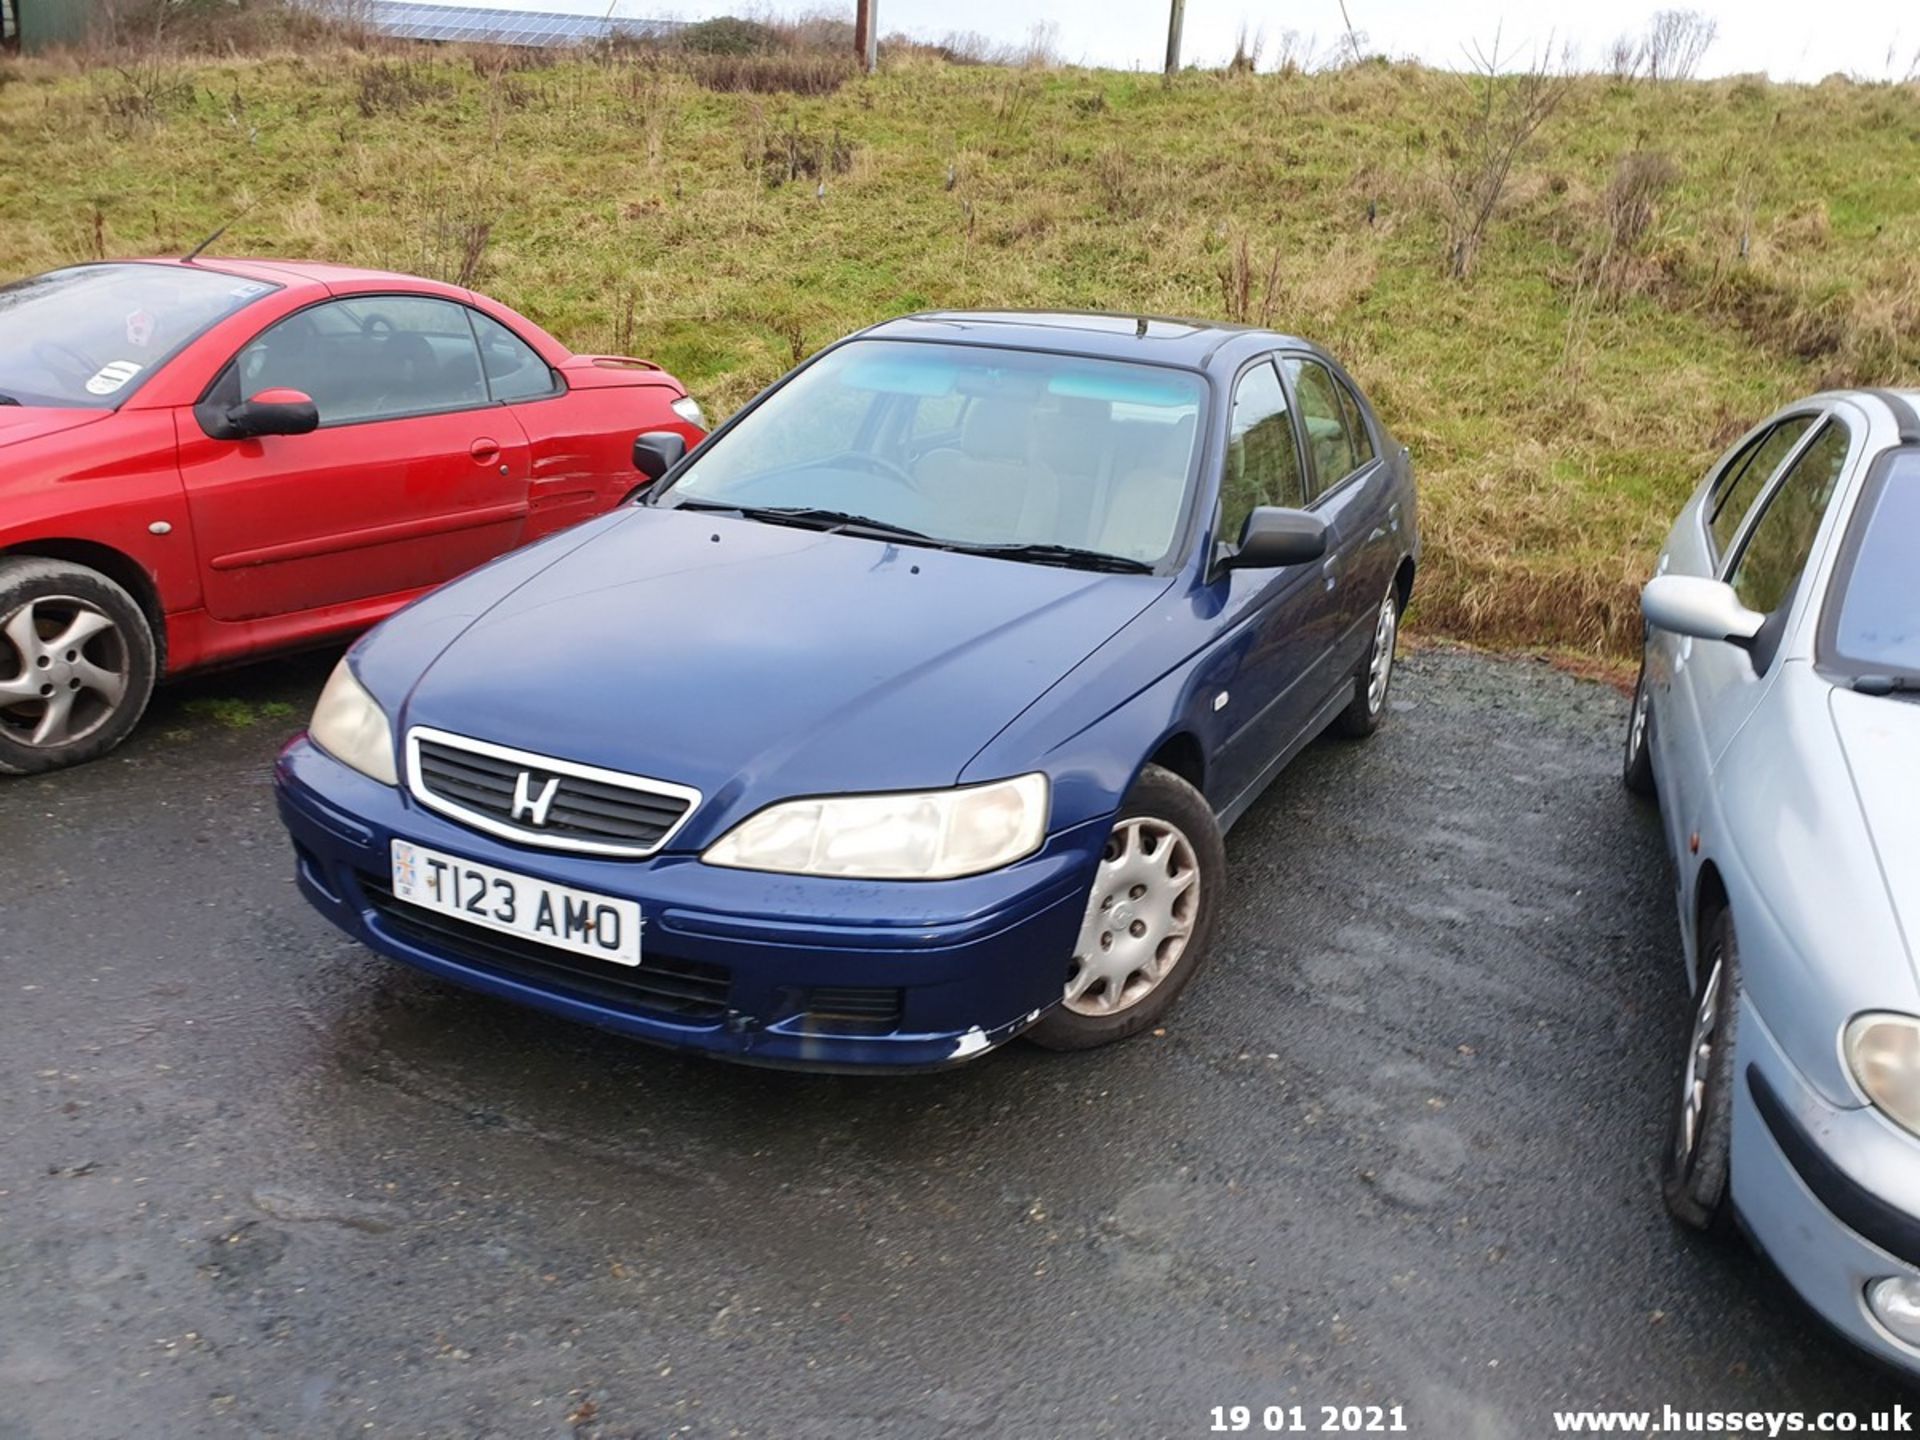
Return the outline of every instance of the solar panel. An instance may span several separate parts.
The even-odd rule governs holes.
[[[485,43],[539,47],[584,45],[622,36],[655,37],[681,27],[684,22],[647,18],[509,9],[496,9],[421,0],[366,0],[355,8],[355,15],[378,32],[400,38],[445,42]]]

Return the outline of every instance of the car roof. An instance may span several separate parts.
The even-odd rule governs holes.
[[[116,263],[135,263],[210,270],[240,278],[270,282],[285,287],[313,286],[324,289],[340,286],[358,287],[370,282],[437,291],[453,289],[439,283],[403,273],[300,260],[202,256],[189,260],[178,257],[153,257]]]
[[[1031,349],[1095,357],[1205,368],[1216,361],[1286,345],[1324,353],[1309,341],[1274,331],[1207,320],[1090,311],[1039,310],[1033,311],[927,311],[883,322],[859,333],[866,338],[930,340]]]

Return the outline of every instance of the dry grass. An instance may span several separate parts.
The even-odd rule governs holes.
[[[104,254],[176,253],[238,215],[221,249],[420,270],[479,283],[582,349],[642,353],[675,369],[716,415],[727,413],[819,344],[885,316],[931,306],[1064,306],[1259,318],[1325,342],[1352,366],[1419,467],[1429,548],[1417,608],[1424,629],[1487,644],[1621,655],[1637,638],[1636,594],[1670,516],[1718,447],[1774,404],[1828,382],[1920,380],[1920,195],[1910,181],[1920,96],[1912,86],[1781,87],[1750,79],[1649,85],[1580,78],[1516,155],[1480,234],[1468,282],[1444,273],[1449,217],[1430,184],[1459,118],[1459,79],[1371,61],[1329,73],[1151,76],[953,63],[925,50],[888,54],[881,76],[716,85],[719,64],[789,65],[791,48],[716,58],[621,45],[582,55],[299,44],[263,55],[8,61],[0,89],[0,254],[19,275]]]

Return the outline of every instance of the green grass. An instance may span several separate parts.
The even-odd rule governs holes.
[[[1258,316],[1271,257],[1281,259],[1270,322],[1325,342],[1353,368],[1417,463],[1429,546],[1418,617],[1427,631],[1477,642],[1623,654],[1638,638],[1636,594],[1671,514],[1716,451],[1776,403],[1831,382],[1911,383],[1920,373],[1920,196],[1913,175],[1920,91],[1894,86],[1783,87],[1751,79],[1659,86],[1580,79],[1517,169],[1471,280],[1447,279],[1438,175],[1468,99],[1458,76],[1383,64],[1312,76],[1158,78],[1111,72],[1003,70],[912,61],[819,98],[713,93],[659,62],[337,50],[301,55],[88,69],[74,62],[13,62],[0,72],[0,256],[19,274],[97,255],[178,252],[246,208],[218,251],[308,256],[452,276],[465,225],[491,226],[478,283],[581,350],[627,349],[667,364],[719,415],[738,405],[804,354],[850,329],[923,306],[1069,306],[1220,316],[1229,303],[1221,279],[1244,238]],[[1628,259],[1628,282],[1595,298],[1581,286],[1582,257],[1602,242],[1605,194],[1621,154],[1664,151],[1681,177]],[[769,184],[770,157],[819,157],[823,174]]]

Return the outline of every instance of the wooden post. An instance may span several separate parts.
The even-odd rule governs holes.
[[[1170,81],[1180,68],[1180,56],[1185,0],[1171,0],[1171,8],[1165,66],[1165,78]]]
[[[873,74],[877,68],[877,0],[856,0],[855,50],[866,73]]]

